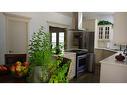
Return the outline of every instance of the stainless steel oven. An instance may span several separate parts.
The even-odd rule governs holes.
[[[89,57],[88,59],[89,55],[88,53],[83,53],[85,54],[77,55],[76,62],[77,60],[76,65],[77,63],[76,70],[76,76],[79,76],[79,74],[84,72],[88,71],[88,61]]]
[[[75,52],[76,54],[76,69],[75,73],[76,71],[76,76],[74,77],[77,77],[81,74],[85,72],[87,72],[89,67],[88,68],[89,64],[89,54],[87,49],[72,49],[70,50],[66,50],[69,52]]]

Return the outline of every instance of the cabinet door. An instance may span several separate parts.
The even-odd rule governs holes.
[[[104,39],[109,39],[109,38],[110,34],[109,36],[110,31],[110,27],[108,26],[106,26],[104,27],[105,31]]]
[[[112,27],[111,25],[101,25],[103,26],[99,26],[98,29],[98,39],[101,40],[109,40],[110,38],[110,34]]]
[[[99,35],[98,33],[98,35],[99,39],[103,39],[103,32],[104,30],[102,26],[100,26],[98,30]]]

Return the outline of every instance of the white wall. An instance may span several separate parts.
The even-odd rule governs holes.
[[[83,22],[83,28],[88,31],[95,31],[95,26],[96,22],[94,21],[97,19],[83,19],[84,24]]]
[[[98,13],[90,12],[86,14],[84,14],[84,19],[98,19],[98,21],[101,20],[105,20],[109,21],[113,23],[114,21],[113,17],[113,13],[111,14],[112,13],[108,14],[109,13],[103,14],[103,12]]]
[[[63,15],[59,13],[51,12],[39,12],[41,13],[35,12],[25,12],[27,13],[21,12],[17,12],[19,13],[11,13],[14,14],[24,16],[31,17],[30,24],[29,24],[30,38],[33,33],[34,32],[38,31],[38,30],[42,24],[43,27],[44,25],[44,31],[47,31],[48,33],[49,30],[48,24],[49,25],[47,22],[55,23],[55,25],[59,24],[60,25],[64,27],[64,26],[68,26],[71,27],[72,19],[71,17]]]
[[[8,14],[13,14],[23,16],[30,17],[31,19],[29,24],[29,28],[28,33],[29,31],[28,37],[30,40],[34,32],[39,31],[37,30],[41,27],[39,26],[44,26],[44,31],[48,32],[49,30],[49,25],[59,26],[62,27],[71,28],[72,22],[72,18],[68,16],[62,15],[61,13],[49,12],[18,12],[12,13],[12,12]],[[6,48],[5,43],[6,42],[5,39],[6,39],[5,36],[5,17],[3,13],[0,13],[0,64],[3,64],[4,62],[5,46]]]
[[[115,13],[114,16],[114,43],[118,44],[118,45],[122,44],[120,45],[127,45],[127,12],[123,12],[125,13]]]
[[[97,21],[103,20],[110,21],[108,22],[114,23],[114,19],[113,15],[109,15],[111,16],[104,16],[96,18],[99,20]]]
[[[0,64],[4,64],[4,58],[5,44],[5,17],[1,12],[0,15]]]

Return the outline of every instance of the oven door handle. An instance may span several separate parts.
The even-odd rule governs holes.
[[[80,60],[80,59],[88,57],[88,54],[84,54],[84,55],[77,56],[78,59]]]

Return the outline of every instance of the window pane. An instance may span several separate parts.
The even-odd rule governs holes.
[[[65,33],[61,32],[59,34],[59,44],[62,51],[63,53],[64,49],[64,34]]]
[[[56,47],[56,33],[52,33],[52,48]]]
[[[59,34],[59,42],[64,42],[64,33],[62,32],[60,33]]]

